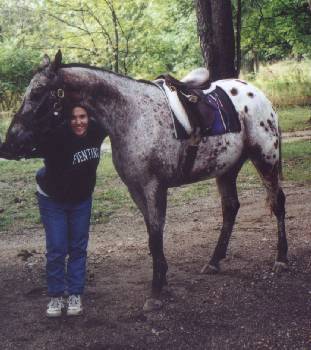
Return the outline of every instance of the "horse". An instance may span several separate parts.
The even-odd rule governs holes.
[[[163,235],[166,213],[168,189],[210,178],[215,178],[221,199],[223,219],[221,231],[213,255],[203,266],[201,273],[215,273],[220,271],[220,261],[225,258],[229,241],[240,205],[238,198],[236,180],[241,167],[248,158],[253,163],[261,178],[267,193],[267,202],[276,218],[278,239],[276,260],[274,266],[275,271],[286,270],[288,265],[287,252],[288,248],[285,227],[285,196],[280,183],[279,166],[281,159],[278,117],[270,102],[261,91],[245,81],[234,79],[219,80],[211,83],[211,87],[218,86],[226,92],[236,109],[241,125],[240,132],[207,137],[204,142],[199,142],[195,158],[191,167],[185,167],[185,158],[192,146],[191,139],[176,139],[173,135],[173,126],[171,120],[171,112],[167,99],[159,87],[150,82],[138,80],[106,70],[81,64],[62,64],[62,52],[58,51],[53,60],[46,55],[26,90],[22,105],[13,117],[0,152],[4,156],[14,158],[24,157],[36,147],[45,128],[49,128],[62,119],[67,103],[76,104],[83,103],[89,106],[93,117],[110,139],[111,143],[113,163],[118,174],[127,187],[132,198],[143,215],[149,237],[149,247],[152,258],[153,270],[151,293],[146,299],[143,309],[147,311],[159,309],[163,304],[160,298],[163,287],[167,285],[166,275],[168,266],[163,249]]]

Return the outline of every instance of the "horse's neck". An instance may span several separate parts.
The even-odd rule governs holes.
[[[142,83],[134,79],[111,72],[102,70],[82,67],[68,67],[62,69],[63,80],[67,83],[69,83],[73,88],[78,86],[85,91],[89,90],[89,91],[101,89],[102,95],[114,95],[115,92],[125,99],[131,96],[135,96],[137,98],[141,97],[148,89],[148,84]],[[150,88],[154,88],[151,84]]]
[[[130,118],[134,118],[142,114],[146,114],[146,110],[150,107],[148,103],[155,95],[159,93],[155,86],[139,82],[133,79],[110,72],[79,67],[63,68],[64,80],[70,83],[74,87],[76,85],[84,91],[96,96],[96,107],[97,117],[107,131],[110,136],[116,135],[121,132],[125,132],[125,125],[131,125]],[[95,96],[90,96],[94,98]]]

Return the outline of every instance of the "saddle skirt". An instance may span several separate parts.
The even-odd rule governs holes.
[[[175,80],[172,76],[163,75],[154,81],[164,92],[166,96],[172,112],[172,118],[174,126],[174,134],[177,139],[185,139],[190,138],[192,134],[199,132],[202,137],[219,135],[230,132],[239,132],[241,127],[237,112],[232,102],[226,93],[217,85],[211,89],[210,84],[194,88],[182,82]]]

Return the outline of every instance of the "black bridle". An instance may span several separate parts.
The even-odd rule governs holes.
[[[50,93],[52,97],[56,99],[56,100],[53,105],[53,115],[56,117],[58,117],[60,113],[63,109],[63,100],[65,96],[65,93],[63,88],[58,88],[55,90],[51,90]]]
[[[63,87],[57,87],[46,92],[38,104],[38,107],[33,112],[37,117],[32,121],[35,134],[40,133],[40,131],[46,127],[60,123],[65,120],[64,112],[64,108],[65,92]]]

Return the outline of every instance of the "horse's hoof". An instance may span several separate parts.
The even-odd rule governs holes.
[[[219,267],[212,265],[208,263],[204,265],[200,272],[202,274],[217,274],[219,271],[220,270]]]
[[[148,299],[147,299],[143,307],[143,311],[147,312],[156,311],[162,308],[163,304],[159,299],[150,298]]]
[[[273,271],[276,273],[280,273],[284,271],[288,271],[289,269],[288,264],[284,262],[276,261],[274,264]]]

